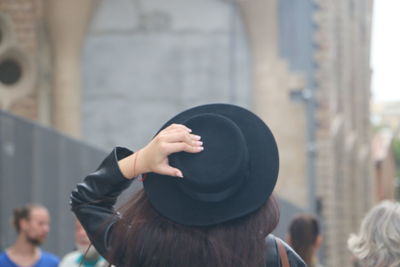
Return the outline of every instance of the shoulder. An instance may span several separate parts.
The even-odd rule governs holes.
[[[281,239],[277,237],[274,237],[281,242],[284,246],[289,260],[290,266],[301,267],[307,267],[307,266],[300,256],[284,241]]]
[[[11,267],[16,266],[9,258],[6,252],[5,251],[1,251],[3,252],[0,252],[0,266],[5,267],[9,267],[7,266]]]
[[[60,261],[59,257],[53,254],[42,250],[41,253],[41,260],[45,265],[42,266],[58,266],[58,265]]]
[[[269,258],[267,258],[267,263],[270,263],[274,262],[271,265],[267,264],[267,266],[280,266],[279,254],[276,242],[280,242],[284,245],[288,258],[291,267],[307,267],[307,266],[301,258],[286,242],[279,238],[274,236],[275,235],[269,234],[266,239],[267,247],[267,255],[269,255]]]
[[[265,238],[266,246],[266,266],[279,266],[279,259],[277,247],[275,237],[271,234],[270,234]]]
[[[1,251],[0,254],[0,263],[1,263],[9,259],[6,253],[6,251]],[[0,266],[2,266],[1,264]]]
[[[103,258],[102,258],[97,262],[96,267],[103,267],[108,266],[108,262]],[[113,264],[112,266],[114,266]]]
[[[74,266],[74,264],[76,265],[77,260],[82,254],[78,251],[74,251],[67,254],[62,258],[59,266]]]

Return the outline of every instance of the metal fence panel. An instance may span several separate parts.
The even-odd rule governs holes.
[[[89,146],[81,142],[62,135],[51,129],[45,128],[0,110],[0,218],[0,250],[4,249],[14,241],[16,235],[9,222],[14,208],[31,202],[43,204],[48,208],[51,216],[51,231],[43,247],[44,249],[61,256],[70,251],[74,248],[74,228],[73,217],[68,205],[70,192],[74,187],[85,175],[94,170],[107,153]]]

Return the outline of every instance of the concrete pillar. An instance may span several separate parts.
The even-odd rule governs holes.
[[[87,26],[90,20],[95,1],[91,0],[79,1],[81,0],[45,0],[45,17],[49,34],[50,47],[52,52],[53,68],[53,84],[52,88],[53,96],[52,111],[53,109],[52,122],[53,127],[64,133],[74,137],[79,137],[81,130],[81,104],[81,76],[80,63],[81,49]]]
[[[253,104],[255,112],[265,120],[272,130],[276,138],[280,152],[280,160],[281,164],[280,173],[276,190],[280,196],[305,208],[307,204],[306,175],[306,159],[305,155],[306,139],[305,111],[303,103],[295,103],[290,100],[290,91],[305,88],[304,76],[290,72],[286,61],[279,57],[278,34],[278,0],[238,0],[243,17],[244,24],[247,29],[252,59],[252,66]],[[290,123],[282,123],[282,121],[290,121]]]

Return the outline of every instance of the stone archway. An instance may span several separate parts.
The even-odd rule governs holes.
[[[58,130],[71,136],[79,137],[81,133],[81,70],[80,66],[81,48],[86,31],[86,27],[91,17],[91,13],[95,5],[95,1],[91,0],[80,1],[78,0],[47,0],[45,3],[45,14],[49,36],[50,47],[52,54],[53,76],[52,97],[52,126]]]
[[[83,109],[84,135],[86,140],[108,147],[116,144],[117,140],[131,147],[138,147],[144,144],[169,117],[181,110],[199,104],[214,102],[229,102],[249,107],[251,102],[250,59],[247,37],[238,8],[229,1],[208,0],[204,1],[178,0],[169,1],[155,0],[121,0],[111,2],[106,0],[100,2],[89,31],[86,41],[83,60],[84,76]],[[117,129],[127,123],[131,126],[123,132]],[[101,108],[107,106],[109,110]]]

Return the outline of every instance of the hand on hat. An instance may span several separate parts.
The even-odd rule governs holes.
[[[168,160],[168,155],[174,153],[183,151],[191,153],[197,153],[203,150],[202,142],[200,141],[201,137],[191,133],[191,130],[185,126],[180,124],[172,124],[161,131],[143,148],[132,155],[123,159],[118,162],[121,171],[126,178],[130,179],[143,173],[152,172],[164,175],[183,177],[182,171],[169,165]]]
[[[158,135],[146,146],[141,150],[138,159],[141,163],[145,172],[154,172],[160,174],[172,176],[183,177],[182,172],[178,169],[170,166],[168,162],[168,155],[174,153],[183,151],[191,153],[197,153],[203,150],[202,142],[200,141],[201,137],[191,133],[191,130],[185,126],[180,124],[172,124],[158,133]]]

